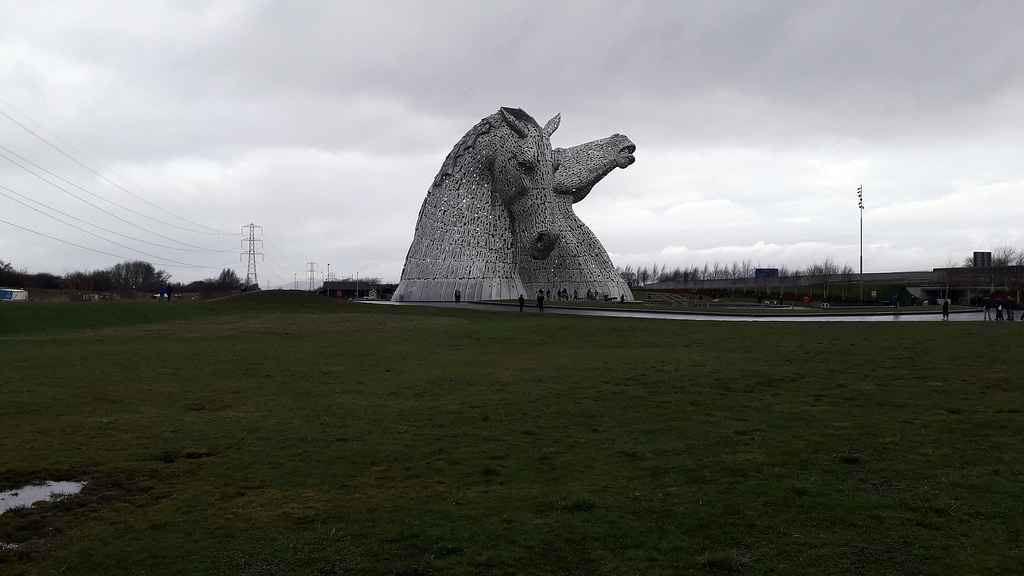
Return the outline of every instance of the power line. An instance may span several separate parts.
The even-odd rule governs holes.
[[[286,272],[282,270],[274,264],[275,260],[279,262],[287,262],[287,259],[264,234],[263,239],[264,246],[270,249],[272,259],[264,261],[263,268],[265,272],[269,267],[273,276],[277,278],[279,284],[294,283],[294,274],[293,281],[288,281],[286,277]]]
[[[72,156],[44,138],[2,110],[0,110],[0,114],[57,152],[109,184],[142,202],[162,212],[189,224],[208,230],[210,232],[192,231],[198,233],[205,234],[230,235],[231,233],[217,231],[209,227],[187,219],[171,212],[132,192],[126,188],[114,182],[108,178]],[[50,135],[70,148],[104,168],[102,164],[44,128],[6,101],[0,100],[7,106],[45,131]]]
[[[208,249],[180,242],[179,243],[195,249],[182,248],[160,244],[137,238],[120,233],[99,225],[88,222],[80,218],[57,209],[19,193],[1,184],[0,188],[28,201],[84,224],[104,231],[108,233],[141,243],[166,249],[191,252],[205,252],[224,253],[233,251],[231,250],[216,250]],[[16,202],[46,215],[52,217],[14,198],[7,194],[0,192],[0,194]],[[116,215],[110,215],[116,218]]]
[[[5,151],[37,169],[94,197],[133,214],[160,224],[188,232],[207,234],[204,232],[190,229],[157,219],[141,213],[116,203],[84,188],[40,166],[5,147],[0,144],[0,150]],[[1,152],[0,156],[4,159],[53,187],[98,210],[129,225],[174,242],[195,248],[204,249],[161,235],[118,216],[86,200],[64,188],[50,181],[33,171],[20,164]],[[229,252],[233,250],[223,250],[219,252]]]
[[[282,270],[274,263],[287,262],[288,258],[278,249],[265,233],[261,235],[263,247],[269,249],[270,259],[266,259],[262,261],[262,267],[265,280],[269,269],[272,277],[276,279],[278,284],[286,284],[291,285],[295,282],[293,273],[293,280],[289,281],[286,276],[286,272]]]
[[[162,258],[156,255],[145,252],[103,237],[97,234],[65,221],[30,205],[0,191],[0,195],[4,196],[30,209],[75,229],[110,243],[152,258],[190,267],[194,265],[186,263]],[[13,191],[1,185],[0,188],[13,192]],[[16,227],[26,229],[20,226]]]
[[[78,185],[4,146],[0,147],[6,154],[0,154],[8,162],[62,192],[112,218],[177,245],[171,246],[134,237],[88,221],[88,219],[70,214],[4,186],[0,186],[2,196],[69,227],[120,247],[153,259],[162,266],[203,269],[214,269],[231,266],[234,262],[212,266],[202,266],[161,257],[113,240],[109,235],[164,249],[191,252],[225,253],[234,251],[214,249],[188,243],[162,234],[152,229],[147,228],[106,209],[69,189],[74,187],[88,195],[126,212],[170,228],[192,233],[204,234],[233,235],[187,219],[160,206],[108,178],[0,108],[0,114],[47,146],[103,181],[143,203],[191,226],[185,227],[139,212]],[[107,173],[117,176],[112,170],[46,129],[6,101],[0,99],[0,103],[4,104],[23,119]],[[93,248],[54,236],[5,220],[0,220],[3,224],[91,252],[124,259],[133,259],[123,255]],[[103,232],[108,238],[67,221],[74,221]],[[67,187],[61,186],[58,181],[64,183]],[[65,218],[56,217],[57,213]]]
[[[135,258],[112,253],[88,247],[56,237],[9,222],[0,218],[0,222],[15,228],[65,244],[96,253],[114,257],[124,260],[134,260]],[[166,263],[161,260],[157,260],[156,264],[168,267],[180,267],[200,269],[218,269],[228,266],[234,262],[215,266],[203,266],[180,263],[176,266]]]

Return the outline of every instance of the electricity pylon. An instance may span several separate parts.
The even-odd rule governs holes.
[[[248,254],[247,276],[244,284],[246,288],[253,287],[258,288],[258,283],[256,265],[256,255],[263,256],[263,254],[257,251],[257,243],[259,243],[259,247],[262,248],[262,240],[255,238],[255,231],[258,227],[261,235],[263,228],[252,223],[242,227],[243,233],[247,227],[249,231],[248,238],[241,241],[244,244],[248,244],[248,251],[242,254]]]

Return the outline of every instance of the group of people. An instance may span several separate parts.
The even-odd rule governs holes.
[[[571,296],[567,288],[556,290],[555,298],[562,301],[579,300],[579,295],[577,290],[574,290]],[[538,290],[538,295],[543,295],[546,299],[550,300],[552,296],[550,290],[546,290]],[[587,299],[592,299],[594,294],[588,289],[587,295]]]
[[[543,312],[543,303],[545,296],[542,290],[537,293],[536,297],[537,301],[537,306],[540,312]],[[520,312],[524,311],[525,302],[525,298],[523,294],[519,294],[518,300],[519,308]]]
[[[538,290],[536,297],[536,305],[539,312],[543,313],[544,309],[543,308],[544,302],[546,295],[544,290]],[[525,298],[523,294],[520,294],[518,298],[519,309],[521,313],[524,309],[525,303]],[[550,295],[550,290],[547,293],[548,298]]]
[[[171,300],[173,292],[173,287],[169,285],[166,286],[162,284],[159,287],[158,295],[158,299],[162,302],[165,298],[169,301]]]
[[[983,320],[993,320],[992,313],[992,309],[996,310],[994,320],[1000,321],[1003,320],[1014,320],[1014,311],[1016,307],[1015,302],[1008,296],[1002,299],[994,299],[986,297],[981,304],[983,311]],[[1020,319],[1024,320],[1024,313]]]
[[[542,313],[545,299],[551,300],[551,294],[550,290],[539,289],[535,295],[537,309]],[[570,300],[569,290],[564,288],[556,291],[555,296],[558,300],[562,300],[566,301]],[[521,312],[524,310],[526,300],[524,295],[520,294],[518,298],[519,308]],[[586,295],[587,300],[594,300],[597,296],[597,292],[588,289]],[[579,296],[578,291],[574,289],[571,298],[573,300],[579,300]]]

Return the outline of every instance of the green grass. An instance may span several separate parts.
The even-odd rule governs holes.
[[[723,323],[615,319],[344,303],[300,293],[263,292],[207,303],[34,303],[0,306],[0,490],[42,480],[86,480],[84,492],[62,502],[0,514],[0,541],[21,546],[0,549],[0,574],[1016,574],[1024,563],[1023,436],[1024,328],[1014,323]]]

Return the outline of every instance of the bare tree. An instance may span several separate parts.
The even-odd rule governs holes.
[[[824,272],[822,266],[819,264],[811,264],[805,269],[803,274],[810,280],[808,287],[808,296],[813,298],[813,290],[815,285],[822,284],[824,280]]]
[[[154,266],[148,262],[135,260],[117,264],[110,268],[107,272],[113,285],[124,289],[155,290],[159,285],[167,283],[171,276],[162,270],[156,270]]]
[[[827,257],[821,265],[823,292],[823,300],[828,298],[831,286],[839,272],[839,268],[830,257]]]
[[[1003,245],[996,248],[992,253],[992,261],[993,273],[997,270],[1001,279],[1004,290],[1009,290],[1012,282],[1012,275],[1011,268],[1017,260],[1019,256],[1019,252],[1015,247]]]
[[[752,260],[748,258],[741,263],[739,269],[744,291],[745,293],[750,282],[754,281],[754,268],[752,264]],[[756,281],[755,283],[755,292],[756,290]]]
[[[622,279],[626,282],[627,286],[636,287],[637,277],[636,273],[630,264],[623,268],[616,268],[616,270],[619,274]]]
[[[65,271],[61,281],[64,288],[76,291],[106,291],[112,289],[112,284],[109,273],[106,269],[97,271],[79,271],[71,272]]]
[[[839,272],[843,288],[842,296],[843,300],[847,299],[849,286],[852,282],[855,273],[852,267],[847,262]]]
[[[244,286],[244,282],[233,269],[224,268],[216,279],[208,279],[206,282],[214,286],[219,290],[240,289]]]
[[[20,284],[21,278],[24,274],[24,272],[20,272],[15,269],[13,265],[0,259],[0,286]]]
[[[646,285],[646,279],[649,275],[648,269],[644,266],[639,266],[636,268],[635,275],[637,284],[641,286]]]
[[[1003,245],[996,248],[992,253],[992,267],[1004,267],[1012,265],[1017,259],[1019,252],[1015,247]]]
[[[799,270],[792,270],[783,264],[779,269],[780,296],[784,296],[786,285],[790,283],[795,276],[799,274]],[[795,288],[794,290],[794,296],[795,294]]]

